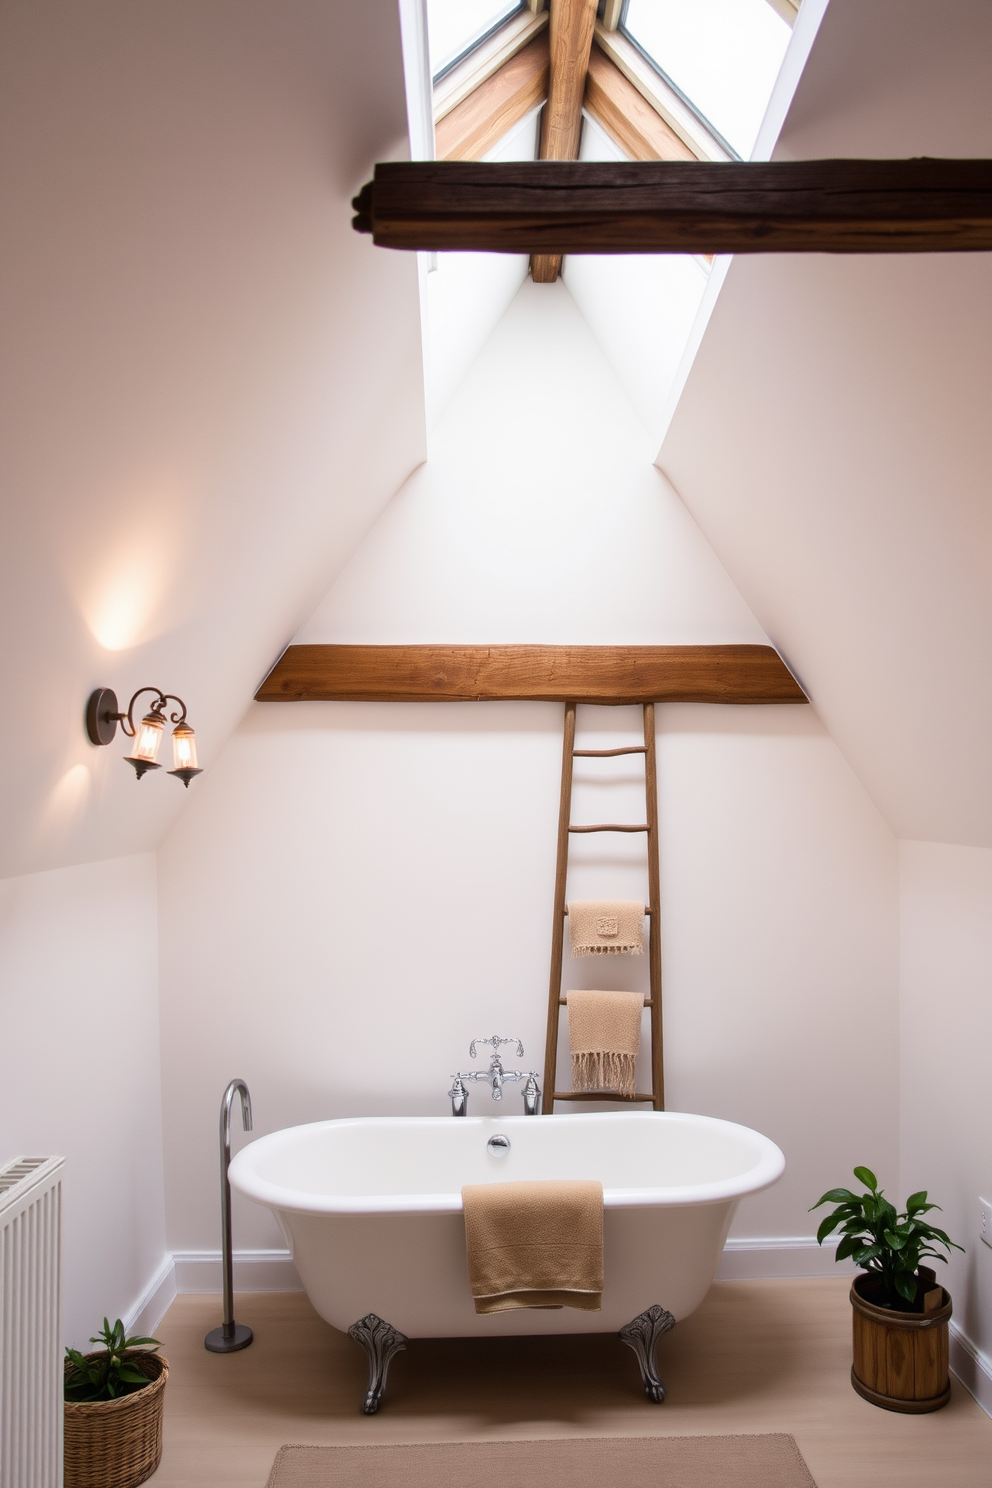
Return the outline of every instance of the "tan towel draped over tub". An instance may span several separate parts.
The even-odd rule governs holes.
[[[644,947],[643,925],[645,910],[644,903],[636,901],[568,901],[568,912],[571,954],[575,957],[605,954],[619,954],[642,955]]]
[[[580,990],[567,992],[569,1036],[572,1066],[572,1087],[574,1091],[607,1092],[632,1096],[636,1090],[636,1065],[640,1044],[641,1020],[645,1000],[641,993],[625,991]]]
[[[603,1284],[603,1190],[600,1181],[550,1180],[466,1185],[462,1189],[469,1280],[477,1314],[487,1314],[522,1308],[560,1308],[565,1306],[591,1311],[600,1309]]]

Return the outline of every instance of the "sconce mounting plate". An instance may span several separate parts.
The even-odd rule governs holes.
[[[87,735],[93,745],[109,745],[115,737],[119,712],[118,700],[113,690],[105,688],[98,688],[89,696],[86,712],[86,727]]]

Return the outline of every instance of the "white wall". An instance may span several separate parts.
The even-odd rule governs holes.
[[[427,370],[427,420],[432,431],[529,273],[528,255],[485,253],[455,253],[419,254],[425,277],[425,335]],[[492,161],[533,160],[537,153],[540,113],[535,111],[520,121],[484,158]]]
[[[9,875],[154,848],[187,799],[177,783],[155,778],[136,786],[120,746],[91,748],[81,728],[87,694],[96,685],[112,686],[123,700],[151,681],[185,697],[208,767],[264,674],[394,491],[425,454],[420,310],[414,255],[386,253],[352,231],[350,199],[380,160],[407,148],[396,0],[330,6],[322,0],[172,0],[164,6],[119,0],[10,0],[0,7],[0,322],[4,325],[0,372],[0,629],[12,638],[0,662],[4,690],[31,726],[5,729],[0,744],[0,874]]]
[[[992,1104],[989,1097],[989,1052],[992,1047],[992,850],[925,842],[906,842],[901,845],[901,1110],[902,1154],[899,1198],[924,1187],[945,1212],[932,1218],[968,1253],[954,1254],[944,1278],[953,1296],[955,1321],[982,1357],[986,1373],[992,1376],[992,1250],[979,1240],[978,1197],[992,1201]],[[982,1392],[987,1408],[992,1404],[992,1381],[986,1380]]]
[[[215,1109],[228,1079],[243,1074],[253,1091],[258,1132],[335,1114],[446,1111],[445,1090],[471,1039],[498,1030],[523,1038],[528,1068],[543,1063],[562,714],[556,704],[256,704],[160,851],[165,1129],[170,1246],[183,1251],[217,1247]],[[751,1121],[783,1144],[791,1167],[782,1185],[741,1210],[738,1234],[809,1235],[807,1206],[870,1148],[880,1165],[897,1163],[897,1050],[884,1036],[896,1019],[896,844],[810,709],[670,707],[659,713],[667,1062],[670,1104]],[[317,641],[763,641],[762,631],[650,459],[651,445],[563,287],[525,286],[438,427],[433,457],[392,503],[303,633]],[[641,843],[586,843],[574,853],[570,893],[645,893]],[[580,771],[576,819],[638,818],[644,800],[627,761],[597,790]],[[580,728],[606,741],[640,726],[639,709],[580,709]],[[278,1230],[264,1211],[237,1206],[238,1247],[279,1246]],[[851,1049],[848,1029],[862,1015],[871,1029],[865,1045]],[[577,986],[603,971],[585,960],[566,970]],[[644,979],[644,962],[609,967],[612,976]]]
[[[664,759],[669,773],[661,837],[665,878],[668,1047],[672,1069],[671,1104],[744,1121],[775,1138],[790,1164],[782,1183],[748,1203],[736,1226],[736,1234],[807,1235],[815,1232],[817,1220],[805,1212],[824,1190],[842,1182],[867,1147],[881,1166],[894,1171],[898,1156],[898,1058],[889,1033],[898,1023],[896,842],[851,770],[810,709],[671,707],[666,708]],[[855,1025],[865,1042],[851,1047]]]
[[[67,1342],[82,1347],[104,1318],[132,1314],[158,1273],[165,1256],[156,915],[156,869],[154,855],[144,854],[0,881],[0,1021],[3,1055],[0,1083],[0,1165],[21,1154],[64,1154],[67,1160],[65,1183],[65,1329]]]
[[[562,720],[555,704],[313,704],[256,706],[160,854],[165,1118],[170,1246],[181,1250],[217,1247],[215,1110],[226,1081],[240,1073],[252,1087],[258,1132],[301,1121],[358,1113],[445,1113],[448,1076],[466,1065],[468,1040],[498,1030],[524,1039],[527,1067],[542,1065]],[[805,1235],[814,1229],[805,1209],[863,1159],[894,1172],[897,1161],[896,861],[893,839],[811,712],[799,708],[723,709],[670,705],[661,710],[660,751],[666,1041],[669,1105],[750,1122],[782,1144],[790,1169],[780,1186],[744,1206],[738,1234]],[[570,893],[644,892],[643,868],[624,846],[572,874]],[[278,1246],[278,1233],[267,1213],[238,1205],[238,1246]],[[580,728],[610,740],[619,723],[612,710],[581,709]],[[637,789],[613,786],[610,805],[635,820]],[[565,971],[576,986],[603,969],[579,962]],[[576,796],[576,818],[591,819],[593,805]],[[644,976],[644,965],[618,967],[623,978]]]
[[[563,279],[655,445],[660,441],[662,417],[707,284],[708,269],[704,262],[686,254],[599,256],[573,253],[564,258]],[[590,161],[626,160],[625,154],[594,120],[584,115],[579,159]]]
[[[526,281],[434,433],[430,461],[406,483],[297,637],[299,641],[375,642],[404,641],[595,643],[766,641],[764,634],[674,493],[651,463],[653,446],[563,284],[539,285]]]
[[[987,354],[992,331],[992,256],[967,254],[739,255],[731,264],[657,458],[771,636],[797,669],[824,722],[900,838],[992,846],[992,778],[988,769],[992,693],[984,681],[992,638],[992,598],[986,557],[992,538],[987,446]],[[774,153],[777,160],[847,157],[982,156],[992,153],[987,64],[992,44],[992,7],[982,1],[830,0]]]

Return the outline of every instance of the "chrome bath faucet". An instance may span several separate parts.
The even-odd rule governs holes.
[[[451,1088],[448,1093],[451,1100],[453,1116],[466,1116],[469,1092],[465,1082],[474,1081],[486,1081],[490,1086],[492,1099],[499,1102],[502,1098],[502,1088],[505,1083],[525,1082],[523,1096],[525,1115],[538,1115],[540,1108],[541,1094],[535,1071],[526,1072],[505,1069],[500,1058],[500,1047],[506,1044],[516,1044],[516,1057],[522,1058],[524,1054],[523,1044],[518,1039],[504,1038],[495,1035],[489,1038],[473,1040],[469,1047],[470,1058],[478,1058],[477,1045],[492,1045],[489,1068],[485,1071],[477,1070],[453,1075]]]

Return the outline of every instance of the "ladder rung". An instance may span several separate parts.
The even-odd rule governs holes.
[[[644,1008],[651,1008],[653,1005],[653,1000],[649,997],[644,999]],[[567,1006],[567,998],[559,998],[559,1006]]]
[[[604,832],[637,833],[648,832],[651,828],[646,824],[639,825],[633,824],[607,824],[578,825],[578,826],[569,825],[568,829],[569,833],[587,833]]]
[[[614,1101],[630,1103],[641,1102],[653,1102],[654,1098],[650,1093],[638,1093],[632,1096],[628,1096],[609,1092],[575,1092],[571,1091],[561,1092],[556,1091],[551,1098],[555,1101]]]
[[[621,748],[601,750],[572,750],[573,757],[591,757],[602,758],[633,754],[646,754],[646,746],[631,746]]]
[[[644,906],[644,914],[649,917],[653,912],[650,906]],[[566,905],[563,912],[566,917],[569,912],[567,904]]]

